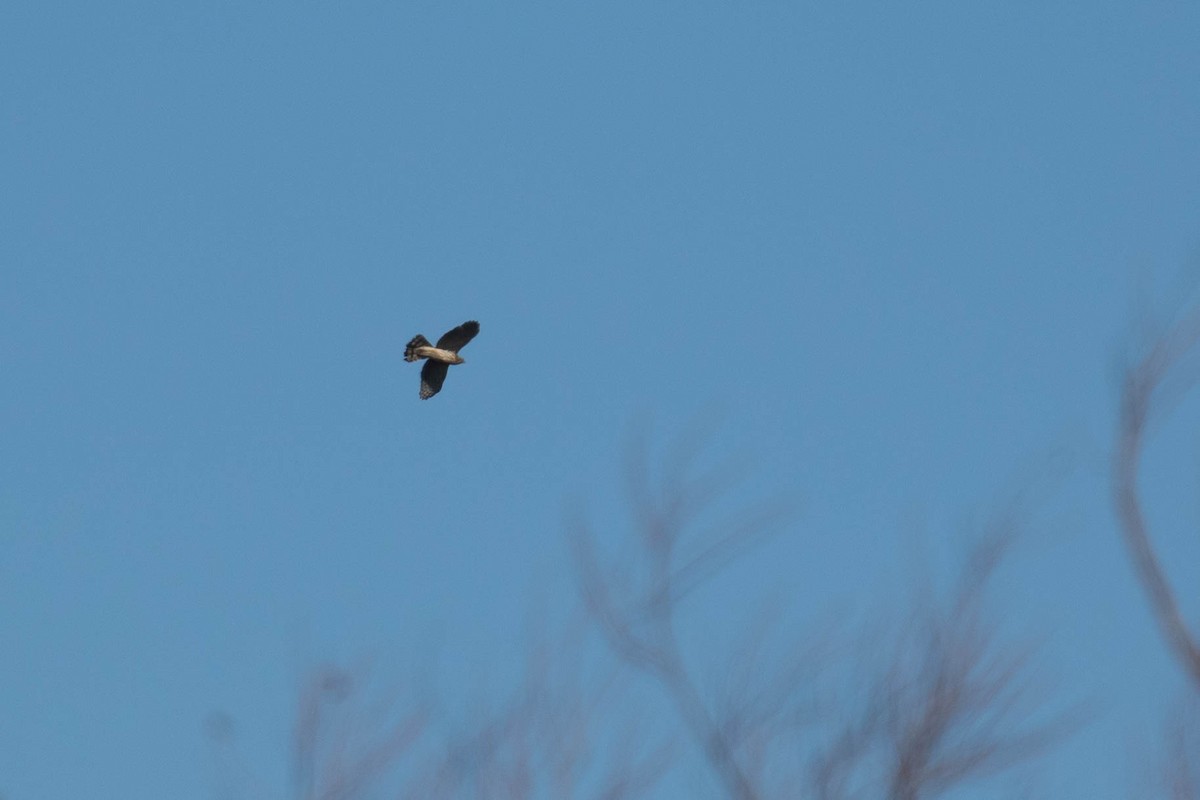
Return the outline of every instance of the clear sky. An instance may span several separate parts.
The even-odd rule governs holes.
[[[1159,642],[1118,540],[1105,492],[1118,370],[1143,317],[1161,321],[1175,312],[1200,240],[1200,8],[1193,2],[843,4],[749,0],[562,2],[14,2],[0,8],[0,786],[4,798],[213,798],[203,723],[216,710],[231,715],[250,768],[281,797],[297,682],[314,663],[369,655],[397,677],[440,667],[464,686],[517,664],[534,606],[573,603],[563,509],[582,497],[599,520],[617,520],[623,438],[638,418],[663,442],[706,413],[722,418],[715,449],[749,453],[765,486],[794,496],[800,510],[785,532],[711,584],[691,609],[693,657],[702,663],[769,592],[787,598],[796,630],[839,609],[884,606],[924,567],[961,553],[966,520],[998,507],[1061,452],[1071,468],[1037,496],[1028,535],[998,586],[996,609],[1014,628],[1041,638],[1047,679],[1094,708],[1094,722],[1038,768],[1038,784],[1056,799],[1127,796],[1183,683]],[[1194,405],[1184,405],[1151,447],[1147,496],[1178,582],[1199,585]],[[419,402],[417,369],[400,358],[414,333],[432,337],[469,318],[483,327],[437,398]]]

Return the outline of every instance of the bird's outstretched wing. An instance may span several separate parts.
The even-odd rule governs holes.
[[[419,393],[420,399],[428,399],[440,391],[448,371],[448,364],[431,359],[425,361],[421,371],[421,383]]]
[[[479,323],[473,320],[464,323],[448,331],[440,337],[437,343],[437,348],[456,352],[472,340],[478,333],[480,329]]]

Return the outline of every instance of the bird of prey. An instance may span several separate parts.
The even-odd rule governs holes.
[[[421,370],[421,382],[419,395],[422,400],[430,398],[441,390],[449,365],[466,363],[457,352],[468,343],[478,334],[480,327],[478,322],[472,320],[464,323],[448,331],[440,337],[435,347],[422,335],[418,334],[405,347],[404,360],[410,362],[427,359]]]

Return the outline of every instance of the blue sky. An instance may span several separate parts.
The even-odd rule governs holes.
[[[647,418],[661,441],[708,413],[723,419],[714,449],[749,453],[763,489],[792,495],[801,509],[787,531],[713,583],[691,611],[714,636],[688,638],[701,663],[770,591],[786,597],[798,628],[839,608],[874,609],[963,548],[964,522],[1000,505],[1062,453],[1071,468],[1038,498],[1027,538],[998,586],[997,611],[1019,629],[1045,637],[1044,667],[1075,696],[1098,699],[1096,721],[1037,770],[1049,797],[1126,796],[1182,684],[1158,641],[1118,540],[1105,494],[1118,369],[1143,319],[1167,320],[1192,284],[1200,206],[1200,9],[1190,3],[843,4],[778,2],[441,3],[117,3],[8,3],[0,13],[0,656],[0,792],[7,797],[213,797],[201,724],[216,709],[236,719],[243,752],[264,783],[281,786],[298,678],[314,663],[369,654],[398,675],[438,667],[463,685],[517,664],[532,605],[572,602],[563,509],[581,497],[605,525],[618,519],[622,443],[634,420]],[[1181,585],[1199,580],[1194,405],[1184,405],[1151,447],[1146,491],[1166,558]],[[475,318],[483,328],[434,400],[417,400],[417,368],[400,360],[405,341]]]

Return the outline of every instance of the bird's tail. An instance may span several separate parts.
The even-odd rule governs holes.
[[[412,362],[422,358],[415,353],[415,349],[419,347],[424,347],[431,346],[429,341],[422,335],[418,334],[406,345],[404,356],[405,361]]]

